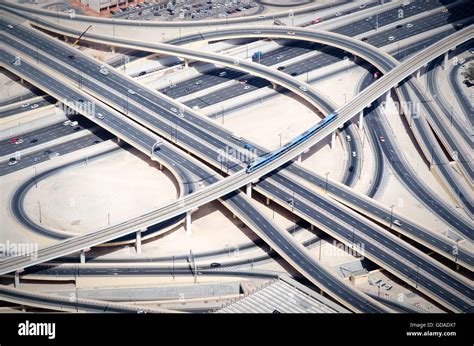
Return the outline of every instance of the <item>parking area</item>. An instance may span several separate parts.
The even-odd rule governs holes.
[[[110,9],[110,16],[113,18],[139,20],[196,20],[210,18],[216,18],[237,17],[245,15],[254,15],[259,13],[263,8],[258,4],[250,0],[210,0],[208,1],[187,1],[184,3],[173,1],[163,4],[164,3],[157,4],[146,1],[117,8]]]

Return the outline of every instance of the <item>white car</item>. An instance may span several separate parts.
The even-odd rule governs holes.
[[[103,65],[100,67],[100,73],[104,75],[108,75],[109,73],[108,69]]]
[[[392,41],[395,40],[395,37],[393,36],[389,36],[388,39],[388,41]]]
[[[226,71],[223,71],[219,73],[219,76],[222,77],[227,75]]]
[[[299,89],[305,92],[307,91],[307,88],[304,86],[300,86]]]
[[[347,135],[346,138],[349,143],[351,140],[351,136]]]
[[[250,89],[250,86],[249,85],[245,85],[244,88],[244,90],[246,90]]]
[[[406,26],[406,28],[410,28],[414,26],[413,25],[412,23],[408,23]]]
[[[363,4],[359,5],[359,8],[362,9],[366,7],[366,4]]]
[[[73,127],[79,124],[78,123],[77,121],[74,121],[70,123],[69,126]]]
[[[64,127],[65,126],[69,126],[71,122],[71,120],[65,120],[67,121],[63,122]]]
[[[355,151],[353,151],[352,154],[353,157],[356,157],[357,155]]]
[[[293,35],[291,36],[295,35],[295,32],[287,32],[288,35]]]
[[[337,12],[336,11],[335,16],[339,16],[342,15],[342,12]]]
[[[30,106],[29,105],[29,103],[24,103],[20,106],[23,108]]]
[[[136,93],[134,90],[130,89],[126,90],[129,91],[127,92],[133,95],[137,94]]]
[[[196,105],[192,107],[192,109],[197,110],[198,110],[201,108],[197,105]]]
[[[8,164],[10,166],[17,164],[17,160],[14,158],[10,158]]]
[[[98,114],[96,115],[98,119],[103,120],[104,119],[104,115],[100,113],[96,113]]]
[[[15,28],[12,26],[14,25],[9,24],[7,24],[7,27],[11,29]]]
[[[15,145],[19,145],[19,144],[23,143],[23,139],[19,138],[21,139],[16,140],[14,143]]]
[[[171,108],[171,111],[175,113],[177,113],[177,109],[175,108]]]
[[[35,103],[35,105],[34,103],[31,107],[31,109],[35,109],[39,107],[39,105]]]

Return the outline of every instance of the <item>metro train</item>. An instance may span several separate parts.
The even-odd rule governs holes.
[[[288,143],[276,150],[262,157],[255,160],[247,166],[246,173],[250,173],[263,166],[271,162],[295,146],[306,140],[328,125],[338,117],[338,113],[331,113],[322,120],[317,124],[311,128]]]

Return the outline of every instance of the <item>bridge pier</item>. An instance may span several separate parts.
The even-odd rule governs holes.
[[[421,75],[421,68],[417,70],[416,73],[416,78],[419,79],[420,79]]]
[[[443,70],[445,70],[445,72],[448,68],[449,58],[449,51],[445,53],[444,56]]]
[[[185,229],[186,227],[186,232],[187,234],[191,234],[192,230],[192,224],[191,211],[187,211],[186,214],[186,224]]]
[[[20,272],[23,270],[17,270],[16,272],[15,270],[14,279],[14,286],[15,288],[19,288],[20,284]]]
[[[190,67],[189,66],[189,59],[184,59],[184,63],[186,68]]]
[[[81,250],[80,253],[80,263],[83,264],[86,262],[86,250]]]
[[[387,109],[389,106],[389,104],[391,100],[391,92],[390,90],[386,92],[385,98],[385,102]]]
[[[332,132],[331,136],[331,140],[330,145],[331,149],[334,149],[335,145],[336,133],[335,131],[333,132]]]
[[[252,198],[252,183],[248,183],[246,186],[246,193],[249,198]]]
[[[135,241],[136,254],[139,255],[142,253],[142,237],[141,235],[142,231],[146,231],[146,228],[142,230],[138,230],[136,233],[136,243]]]
[[[302,154],[299,154],[297,158],[297,162],[300,163],[302,162]]]
[[[359,115],[359,119],[358,126],[359,130],[362,130],[363,128],[363,114],[364,114],[363,110],[361,111],[360,111]]]
[[[267,196],[266,199],[266,205],[270,205],[270,200]]]

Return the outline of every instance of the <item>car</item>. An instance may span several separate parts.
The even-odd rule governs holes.
[[[142,76],[146,74],[148,72],[144,71],[141,71],[138,75],[138,76]]]
[[[129,89],[126,91],[130,94],[135,95],[136,93],[134,90],[130,89]]]
[[[108,69],[103,65],[99,68],[101,69],[99,70],[101,74],[106,75],[110,74],[109,73]]]
[[[104,118],[104,115],[101,113],[97,113],[96,117],[101,120],[105,119]]]
[[[218,74],[220,75],[218,76],[223,77],[227,75],[226,71],[223,71]]]
[[[472,54],[474,54],[474,48],[469,48],[469,52]]]
[[[364,42],[368,40],[368,38],[367,37],[363,37],[361,40],[361,41],[365,41]]]
[[[339,11],[335,13],[336,18],[337,17],[342,15],[342,12],[339,12]]]
[[[254,31],[253,34],[261,34],[261,31]]]
[[[300,86],[299,89],[305,92],[307,91],[307,88],[304,86]]]
[[[349,142],[351,141],[351,136],[350,135],[346,135],[346,139],[348,143]]]
[[[318,18],[314,19],[310,22],[313,24],[315,24],[320,22],[323,20],[321,18]]]
[[[161,13],[157,12],[156,12],[152,15],[157,16],[161,16]]]
[[[30,106],[29,105],[29,103],[24,103],[20,106],[23,108]]]
[[[295,32],[290,32],[290,31],[286,33],[289,35],[290,35],[294,36],[295,34]]]
[[[247,143],[244,144],[244,149],[248,150],[252,150],[253,148],[253,146],[251,144]]]
[[[276,56],[276,60],[281,60],[284,56],[280,54],[281,55]]]
[[[261,19],[265,18],[265,15],[259,15],[258,18]]]
[[[52,150],[46,150],[42,153],[45,155],[50,155],[52,152]]]
[[[372,19],[371,15],[370,17],[368,17],[364,20],[367,22],[368,22]]]
[[[354,167],[352,166],[349,167],[349,172],[353,173],[352,172],[354,171]]]
[[[362,9],[366,7],[366,4],[363,4],[359,5],[359,8]]]
[[[396,218],[393,222],[395,225],[400,226],[403,224],[397,219]]]
[[[113,10],[112,11],[111,9],[110,14],[115,15],[117,12]]]
[[[39,105],[35,103],[36,104],[31,105],[31,109],[35,109],[39,107]]]
[[[78,102],[83,103],[85,101],[82,99],[78,99]]]
[[[17,145],[23,143],[23,139],[15,137],[15,138],[10,139],[9,141],[12,145],[13,144]]]
[[[354,151],[352,151],[352,157],[356,157],[357,155],[358,154]]]
[[[82,129],[78,126],[79,127],[75,127],[73,130],[76,132],[77,132],[81,130]]]
[[[388,41],[392,41],[395,40],[395,37],[393,36],[389,36],[388,39]]]
[[[246,84],[247,82],[247,80],[243,79],[238,81],[240,82],[238,83],[242,84]]]
[[[9,24],[7,24],[7,27],[11,29],[15,28],[12,26],[14,25]]]
[[[8,164],[10,166],[17,164],[17,162],[16,158],[10,158]]]
[[[199,85],[203,83],[203,81],[201,80],[197,80],[195,83],[195,85]]]
[[[63,122],[64,127],[65,126],[69,126],[71,122],[71,120],[67,120]]]
[[[73,121],[68,125],[71,127],[77,126],[78,124],[78,122],[77,121]]]
[[[171,108],[171,111],[175,113],[177,113],[177,109],[175,108]]]
[[[276,69],[280,71],[281,71],[285,69],[285,66],[280,66]]]
[[[243,137],[236,134],[232,134],[232,138],[233,138],[239,141],[242,141]]]
[[[403,27],[403,25],[398,25],[397,24],[396,29],[399,29]]]
[[[443,13],[447,13],[448,11],[448,9],[447,8],[443,8],[442,11]]]
[[[286,204],[293,205],[294,203],[294,202],[293,198],[288,198],[286,202],[288,203]]]
[[[380,142],[385,142],[385,140],[384,136],[380,136],[379,138]]]
[[[69,57],[68,58],[72,60],[76,59],[75,58],[75,55],[71,54],[67,56]]]
[[[217,262],[214,262],[210,264],[211,269],[212,268],[216,268],[221,267],[221,264]]]
[[[249,85],[245,85],[244,88],[244,90],[246,90],[250,89],[250,86]]]
[[[289,75],[293,76],[297,76],[297,72],[293,72]]]
[[[456,22],[455,27],[459,28],[463,27],[463,23],[457,23]]]
[[[413,24],[412,23],[408,23],[407,25],[406,23],[406,28],[412,28],[413,26]]]
[[[30,140],[30,143],[34,143],[38,142],[38,139],[34,138]]]

